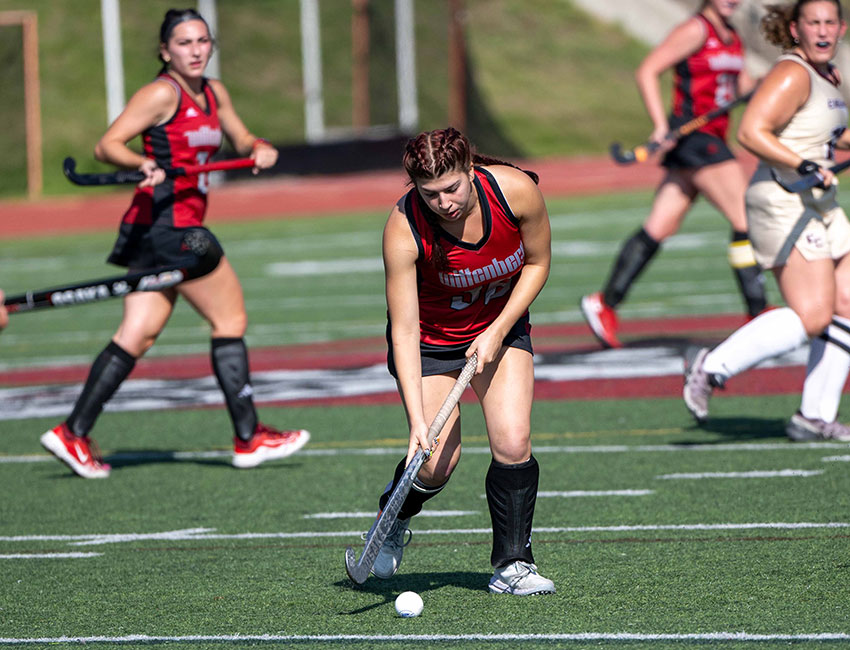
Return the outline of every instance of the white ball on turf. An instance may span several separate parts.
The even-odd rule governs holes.
[[[409,591],[405,591],[398,596],[395,601],[395,608],[400,617],[406,618],[419,616],[422,613],[424,605],[420,596],[415,592]]]

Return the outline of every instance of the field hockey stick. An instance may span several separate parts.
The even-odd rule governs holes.
[[[662,142],[649,141],[629,151],[623,151],[620,143],[613,143],[610,147],[610,154],[617,164],[631,164],[637,162],[643,162],[666,142],[674,142],[704,126],[715,119],[724,115],[737,106],[748,101],[752,96],[753,90],[728,103],[696,117],[668,133]]]
[[[796,181],[790,183],[784,180],[777,174],[775,170],[771,169],[771,173],[775,181],[785,190],[790,193],[799,193],[816,187],[824,181],[823,175],[818,171],[807,174]],[[850,167],[850,159],[827,168],[834,174],[837,174]]]
[[[63,162],[63,170],[67,178],[76,185],[89,186],[136,183],[142,181],[145,177],[144,173],[138,170],[120,170],[115,172],[99,173],[76,173],[76,161],[71,157],[67,157]],[[209,172],[247,168],[255,166],[255,162],[249,158],[226,160],[197,165],[189,165],[182,167],[164,169],[167,178],[173,178]]]
[[[367,537],[359,562],[352,547],[347,548],[345,554],[345,568],[350,579],[357,584],[362,584],[367,579],[377,556],[392,527],[422,465],[430,455],[420,448],[407,466],[382,510],[376,524]],[[464,367],[429,428],[428,433],[431,448],[438,442],[441,431],[475,372],[477,364],[477,353],[473,353]]]
[[[3,303],[10,314],[45,308],[86,304],[116,297],[122,297],[133,292],[156,291],[172,287],[184,281],[200,277],[215,269],[223,254],[221,248],[201,231],[189,231],[183,239],[191,254],[179,263],[118,276],[81,282],[49,289],[38,290],[7,297]]]

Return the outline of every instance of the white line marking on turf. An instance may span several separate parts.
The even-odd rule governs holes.
[[[374,519],[376,516],[376,510],[369,512],[333,512],[319,513],[303,515],[303,519],[331,519],[354,518],[361,518]],[[454,517],[480,514],[480,511],[462,510],[446,510],[442,511],[430,510],[423,510],[416,517]]]
[[[841,455],[837,456],[831,456],[822,458],[822,462],[850,462],[850,455]]]
[[[279,539],[359,537],[363,531],[321,531],[217,534],[216,529],[198,528],[155,533],[121,534],[51,535],[0,536],[0,542],[49,541],[64,541],[73,546],[86,546],[154,540],[188,541],[211,540]],[[623,525],[558,527],[534,527],[533,533],[581,533],[680,530],[684,531],[776,529],[789,530],[812,529],[839,529],[850,528],[850,522],[760,522],[750,523]],[[418,535],[459,535],[492,534],[492,528],[483,528],[415,530]]]
[[[562,498],[585,497],[614,496],[643,496],[653,494],[654,490],[640,489],[642,490],[628,489],[624,490],[588,491],[539,491],[537,497],[558,497]]]
[[[766,642],[843,641],[850,640],[850,634],[839,632],[832,633],[758,634],[742,632],[672,633],[620,633],[524,634],[404,634],[382,635],[348,634],[326,635],[275,635],[271,634],[253,635],[208,635],[158,636],[139,634],[120,636],[73,636],[26,638],[0,637],[0,644],[7,645],[11,644],[110,643],[117,644],[136,643],[263,642],[339,642],[343,641],[358,642],[401,642],[405,641],[446,642],[480,641],[487,642],[501,641],[508,642],[533,641],[621,641],[625,642],[644,641],[677,642],[709,641],[724,642]]]
[[[809,443],[783,443],[748,443],[676,445],[600,445],[572,446],[540,445],[534,446],[534,454],[553,453],[575,454],[638,453],[697,452],[716,451],[720,452],[765,451],[784,451],[805,449],[822,450],[838,449],[845,450],[849,447],[848,443],[813,442]],[[107,459],[133,460],[160,457],[166,460],[187,460],[217,458],[231,458],[232,451],[217,450],[205,451],[166,451],[159,452],[123,452],[119,454],[106,454]],[[327,449],[307,449],[299,451],[299,456],[397,455],[401,449],[406,448],[406,441],[400,441],[397,447],[388,447]],[[0,464],[45,462],[56,458],[51,455],[40,454],[36,455],[4,456],[0,454]],[[464,454],[491,454],[488,446],[470,446],[464,448]],[[847,457],[835,457],[842,459]]]
[[[99,557],[104,553],[90,552],[78,552],[54,553],[37,553],[15,554],[0,554],[0,559],[71,559]]]
[[[662,475],[657,476],[656,479],[667,480],[692,479],[731,478],[793,478],[817,476],[823,474],[825,470],[813,470],[785,469],[784,470],[766,471],[726,472],[684,473],[678,473]]]

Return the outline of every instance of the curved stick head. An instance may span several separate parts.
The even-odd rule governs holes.
[[[355,552],[352,547],[348,546],[345,552],[345,564],[346,572],[350,579],[357,584],[363,584],[368,576],[369,574],[369,568],[366,568],[359,564],[358,564]]]
[[[70,180],[75,174],[75,169],[76,163],[73,157],[66,157],[63,161],[63,172]]]
[[[635,157],[634,152],[630,151],[626,152],[623,151],[620,143],[612,143],[610,146],[610,153],[615,162],[619,164],[629,164],[635,162]]]

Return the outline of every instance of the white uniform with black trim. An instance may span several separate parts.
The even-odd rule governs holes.
[[[850,252],[850,223],[842,208],[837,204],[835,184],[826,190],[816,188],[797,194],[785,192],[772,178],[770,165],[762,160],[750,181],[746,196],[748,228],[756,259],[764,269],[784,264],[785,260],[777,258],[798,224],[806,223],[794,245],[806,260],[837,259]],[[798,56],[787,54],[777,59],[793,61],[807,70],[810,80],[809,98],[777,135],[782,144],[802,157],[825,167],[832,165],[834,143],[847,126],[848,112],[845,102],[839,89]],[[774,172],[791,183],[800,177],[795,170],[785,167],[772,167]]]

